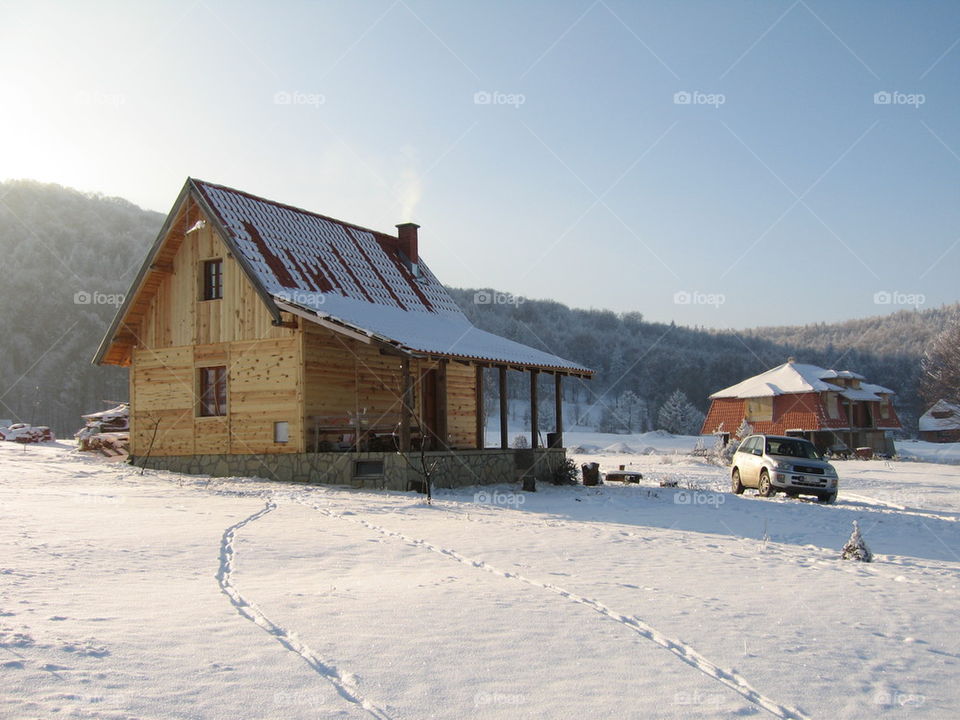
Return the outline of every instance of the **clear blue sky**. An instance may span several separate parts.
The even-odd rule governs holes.
[[[0,2],[0,178],[34,178],[127,198],[144,207],[166,212],[188,174],[383,230],[409,218],[421,223],[421,253],[444,283],[489,287],[578,306],[640,311],[649,319],[718,327],[815,322],[886,313],[922,300],[924,308],[960,300],[960,2],[590,2],[432,2],[379,0],[367,2],[226,3],[204,2]],[[879,92],[896,93],[886,105],[874,101]],[[691,103],[675,102],[676,93],[690,93]]]

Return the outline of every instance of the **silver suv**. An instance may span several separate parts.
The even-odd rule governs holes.
[[[767,435],[751,435],[741,443],[732,459],[731,479],[733,492],[740,495],[746,487],[757,488],[762,497],[774,496],[780,490],[789,496],[814,495],[822,502],[831,503],[836,500],[839,483],[837,473],[833,466],[823,458],[812,443],[802,438]]]

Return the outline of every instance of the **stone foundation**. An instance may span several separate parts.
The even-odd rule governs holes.
[[[421,454],[416,452],[404,456],[395,452],[327,453],[306,454],[214,455],[131,457],[131,463],[153,469],[196,475],[208,475],[216,477],[253,476],[288,482],[305,482],[352,486],[356,488],[384,489],[405,491],[422,487]],[[433,487],[452,488],[484,484],[514,483],[532,475],[538,482],[549,482],[566,457],[564,448],[531,450],[509,449],[460,450],[451,452],[427,452],[424,456],[427,466],[432,468]]]

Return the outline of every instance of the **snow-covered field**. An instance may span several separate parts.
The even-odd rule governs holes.
[[[477,718],[956,717],[960,714],[960,466],[875,461],[837,463],[843,483],[837,505],[727,493],[726,471],[689,455],[593,453],[575,459],[600,461],[605,470],[624,463],[645,473],[644,485],[541,489],[529,495],[507,486],[441,491],[431,507],[416,495],[288,485],[248,479],[201,479],[107,464],[60,444],[24,447],[0,442],[0,718]],[[877,559],[867,566],[836,559],[856,519]],[[660,479],[677,479],[680,488],[659,488]]]

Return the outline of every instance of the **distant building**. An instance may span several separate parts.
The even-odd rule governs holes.
[[[894,391],[884,387],[864,382],[864,377],[849,370],[835,371],[813,365],[797,363],[792,357],[787,363],[712,394],[712,403],[702,429],[703,434],[733,434],[744,420],[750,423],[754,432],[803,437],[810,440],[822,451],[838,445],[844,445],[851,449],[858,447],[870,447],[879,452],[893,452],[891,432],[902,427],[891,402]]]
[[[940,399],[919,418],[919,431],[920,439],[931,442],[960,442],[960,406]]]

